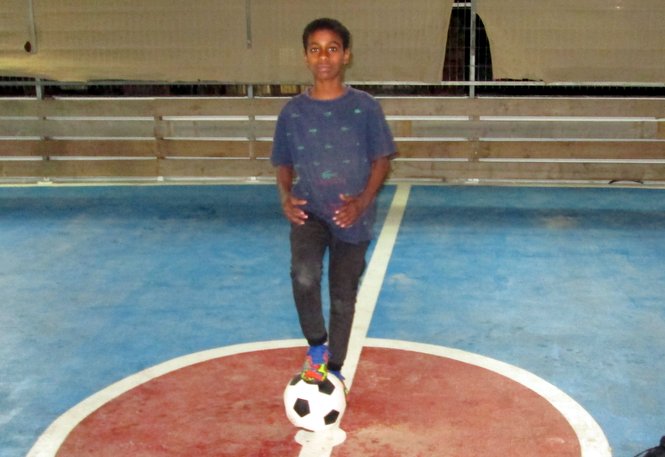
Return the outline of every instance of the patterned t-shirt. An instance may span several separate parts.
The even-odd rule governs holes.
[[[271,159],[274,166],[286,165],[294,168],[297,178],[292,191],[293,195],[308,202],[304,210],[326,221],[336,237],[348,242],[355,243],[371,239],[377,204],[372,204],[358,221],[349,228],[340,228],[332,220],[335,210],[341,205],[340,194],[355,196],[363,191],[370,175],[372,162],[378,158],[394,154],[395,148],[392,136],[379,103],[367,93],[349,87],[341,97],[331,100],[317,100],[304,93],[292,98],[282,110],[277,121]]]

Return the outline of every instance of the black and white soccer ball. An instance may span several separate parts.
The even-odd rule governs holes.
[[[334,375],[329,375],[322,383],[308,383],[298,374],[291,379],[284,391],[284,402],[287,418],[297,427],[316,432],[331,428],[339,424],[346,408],[346,396],[344,384]]]

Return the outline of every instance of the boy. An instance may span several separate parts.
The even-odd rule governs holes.
[[[376,209],[375,198],[390,169],[390,158],[396,153],[392,137],[379,103],[364,92],[348,87],[344,83],[344,70],[351,58],[349,30],[336,19],[320,18],[307,25],[302,34],[306,65],[313,75],[313,85],[308,91],[291,99],[280,113],[276,127],[271,160],[277,168],[277,184],[284,216],[291,222],[291,274],[293,293],[301,329],[309,345],[301,376],[305,381],[315,383],[325,380],[329,371],[342,380],[341,370],[346,357],[360,278],[365,268],[365,255],[371,238]],[[326,249],[329,256],[330,322],[327,332],[322,310],[321,283],[323,260]]]

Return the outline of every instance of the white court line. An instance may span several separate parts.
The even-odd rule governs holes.
[[[360,359],[360,354],[364,346],[368,331],[387,269],[408,200],[411,186],[407,184],[399,184],[397,188],[384,224],[376,243],[370,262],[369,262],[358,293],[357,306],[346,359],[344,363],[347,387],[350,388]]]

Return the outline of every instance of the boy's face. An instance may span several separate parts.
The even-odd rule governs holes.
[[[308,39],[308,43],[305,53],[306,64],[317,81],[329,81],[337,79],[341,81],[343,78],[344,66],[350,61],[350,49],[344,49],[341,37],[332,31],[325,29],[321,29],[312,33]]]

